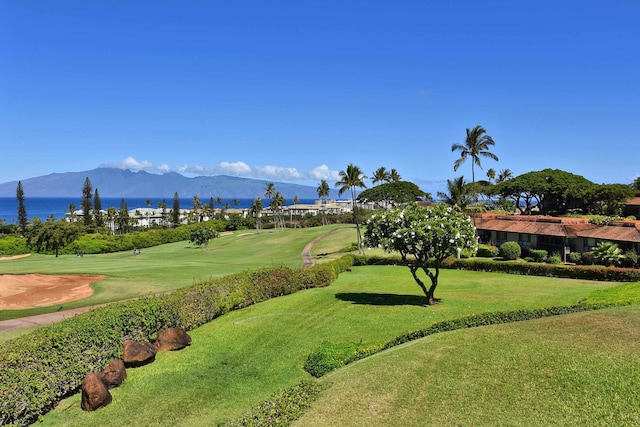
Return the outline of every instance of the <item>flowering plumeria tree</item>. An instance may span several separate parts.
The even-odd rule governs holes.
[[[439,270],[444,260],[464,249],[477,250],[477,239],[474,227],[469,217],[455,208],[442,204],[426,207],[410,204],[405,207],[377,213],[368,222],[364,237],[364,244],[371,248],[380,248],[388,252],[400,252],[403,264],[409,268],[414,279],[426,295],[429,306],[434,304],[434,293],[438,283]],[[431,285],[428,289],[418,275],[420,269],[431,279]]]

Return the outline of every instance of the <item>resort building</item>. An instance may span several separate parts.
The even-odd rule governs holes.
[[[586,218],[573,218],[542,216],[503,215],[485,213],[473,214],[473,218],[481,243],[488,243],[498,246],[507,241],[517,242],[524,249],[544,249],[552,253],[585,252],[590,251],[601,242],[607,241],[616,242],[623,250],[634,250],[640,254],[640,220],[612,221],[606,225],[597,225],[592,223]]]

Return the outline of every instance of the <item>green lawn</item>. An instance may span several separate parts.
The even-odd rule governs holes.
[[[294,426],[500,426],[638,426],[640,422],[640,305],[517,323],[454,331],[425,338],[363,360],[331,374],[321,380],[331,385]]]
[[[62,402],[57,409],[43,417],[41,425],[70,426],[117,425],[135,426],[164,425],[207,426],[238,416],[276,391],[310,377],[302,368],[306,357],[321,341],[379,343],[434,322],[480,312],[571,304],[597,290],[617,286],[613,283],[443,270],[436,296],[442,300],[437,306],[424,306],[424,299],[406,267],[355,267],[328,287],[303,291],[235,311],[191,332],[192,345],[183,351],[159,354],[154,364],[128,371],[128,380],[113,392],[113,404],[92,413],[81,412],[78,394]],[[601,423],[599,408],[593,418],[585,418],[595,401],[611,399],[615,391],[618,395],[620,412],[631,416],[624,401],[640,403],[628,386],[639,381],[637,349],[624,343],[638,342],[636,332],[623,339],[624,327],[638,327],[640,313],[633,307],[538,321],[453,332],[429,337],[348,366],[321,380],[330,386],[299,425],[423,425],[427,424],[466,425],[523,424],[519,420],[535,411],[540,399],[547,406],[533,419],[538,426],[563,413],[552,405],[559,392],[567,393],[563,399],[573,399],[584,386],[598,385],[583,392],[593,393],[575,404],[576,408],[562,419],[588,425]],[[614,339],[622,340],[611,360],[605,358],[607,345]],[[600,323],[597,316],[603,319],[619,318],[624,324],[615,327],[612,321],[603,322],[596,332],[590,328]],[[512,424],[507,404],[519,405]],[[562,381],[571,371],[577,375],[565,386]],[[432,386],[443,388],[447,394],[434,394]],[[607,370],[612,361],[621,363],[619,369]],[[585,354],[575,359],[570,357],[578,348]],[[483,413],[484,409],[496,412],[495,418]],[[628,378],[620,378],[621,369],[629,372]],[[587,330],[580,332],[580,323],[585,322]],[[574,325],[572,333],[562,322]],[[470,406],[470,415],[464,415],[465,407]]]
[[[71,255],[54,256],[34,254],[26,258],[0,262],[0,274],[22,274],[33,273],[56,274],[90,274],[109,276],[104,280],[94,284],[94,295],[79,301],[63,304],[64,309],[87,306],[169,291],[190,285],[199,280],[227,275],[245,270],[271,266],[284,266],[295,267],[302,266],[301,252],[309,242],[335,228],[336,225],[316,228],[273,230],[243,230],[211,240],[208,249],[198,248],[186,242],[181,242],[143,249],[141,254],[135,256],[132,251],[85,256],[81,258]],[[337,226],[345,229],[328,236],[330,246],[345,247],[356,239],[355,230],[348,226]],[[23,310],[0,310],[0,320],[29,316],[58,310],[60,304],[52,307]]]

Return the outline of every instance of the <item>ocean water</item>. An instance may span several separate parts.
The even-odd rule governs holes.
[[[33,198],[25,197],[25,204],[28,218],[38,217],[44,220],[52,215],[57,219],[62,219],[69,210],[70,204],[73,203],[76,210],[81,209],[81,202],[80,198],[57,198],[35,197]],[[17,215],[18,203],[16,197],[0,197],[0,222],[5,220],[8,225],[17,222]],[[148,199],[151,203],[151,207],[157,208],[159,202],[165,201],[167,205],[167,209],[171,209],[173,205],[173,198],[166,199],[156,198],[136,198],[130,197],[125,199],[129,210],[148,207],[146,203]],[[229,204],[230,208],[250,208],[254,199],[238,199],[239,205],[233,205],[233,199],[222,199],[222,205]],[[120,208],[122,198],[113,198],[101,197],[102,206],[104,210],[111,206],[115,207],[116,209]],[[193,198],[180,198],[180,209],[189,209],[193,207]],[[299,203],[304,204],[313,204],[316,199],[301,199]],[[269,199],[262,199],[263,207],[269,207]],[[208,204],[209,199],[201,201]],[[216,203],[214,207],[218,208],[221,206]]]

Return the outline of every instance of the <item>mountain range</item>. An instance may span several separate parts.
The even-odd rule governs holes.
[[[21,180],[25,197],[71,197],[80,196],[86,178],[90,179],[94,192],[97,188],[101,197],[136,197],[173,198],[176,191],[180,197],[191,197],[197,195],[203,200],[211,197],[232,198],[264,198],[265,188],[270,181],[221,175],[211,176],[186,177],[177,173],[153,174],[143,171],[133,171],[114,168],[103,167],[81,172],[54,173],[47,175]],[[317,198],[317,191],[315,187],[279,182],[274,182],[275,187],[286,199],[297,196],[301,199],[310,199]],[[0,184],[0,197],[15,197],[18,180]],[[337,198],[337,190],[331,190],[329,198]]]

